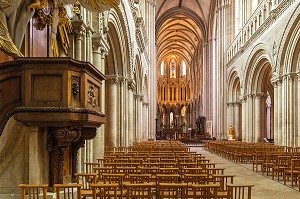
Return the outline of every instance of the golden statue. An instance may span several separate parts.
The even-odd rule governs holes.
[[[233,129],[232,124],[229,129],[228,139],[230,140],[234,139],[235,134],[234,131],[234,127]]]

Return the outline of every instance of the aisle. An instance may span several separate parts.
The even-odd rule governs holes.
[[[297,191],[267,177],[253,171],[252,170],[252,165],[238,164],[232,162],[228,160],[211,153],[205,150],[201,147],[191,147],[191,151],[196,151],[211,159],[211,162],[217,163],[216,167],[225,168],[225,174],[235,174],[234,183],[254,184],[252,195],[252,199],[300,199],[300,192]]]

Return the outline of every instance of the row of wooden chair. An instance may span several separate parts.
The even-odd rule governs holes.
[[[226,184],[226,190],[220,190],[220,185],[215,183],[213,184],[197,184],[177,183],[159,183],[157,191],[155,183],[142,183],[138,184],[132,183],[123,184],[126,190],[118,190],[118,183],[112,183],[107,184],[101,183],[96,184],[91,184],[92,193],[88,195],[82,195],[83,191],[80,184],[55,184],[54,186],[57,199],[80,199],[89,196],[95,199],[99,198],[108,199],[126,198],[129,199],[135,198],[142,199],[150,199],[154,198],[161,199],[165,198],[184,199],[193,198],[202,199],[215,198],[213,199],[222,198],[234,199],[237,198],[243,198],[246,193],[247,198],[251,198],[251,191],[252,185],[236,185],[229,183]],[[21,184],[20,186],[22,193],[22,198],[35,199],[47,199],[47,191],[48,185],[31,185]]]
[[[276,177],[277,181],[283,181],[285,185],[289,180],[291,183],[291,188],[298,184],[298,189],[300,192],[300,147],[290,147],[280,146],[258,143],[227,142],[221,141],[215,141],[207,144],[208,150],[212,152],[222,156],[234,162],[248,163],[252,163],[252,167],[253,171],[260,172],[264,175],[265,173],[268,177],[271,173],[273,181]],[[227,152],[223,151],[227,150]]]

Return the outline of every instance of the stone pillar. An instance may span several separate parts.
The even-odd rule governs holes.
[[[282,120],[283,122],[282,113],[282,87],[281,80],[277,80],[277,91],[278,95],[277,100],[278,98],[277,102],[276,107],[277,105],[278,123],[277,129],[278,135],[277,133],[278,141],[278,145],[282,145],[283,141],[282,130]]]
[[[148,128],[149,130],[148,119],[149,119],[148,116],[149,113],[148,110],[149,103],[143,102],[143,120],[141,121],[145,122],[143,124],[143,130],[144,140],[142,141],[145,141],[150,138],[152,138],[150,134],[149,133]],[[160,118],[158,115],[157,120],[158,118],[157,122],[158,122],[157,124],[159,128],[160,126]]]
[[[257,142],[261,142],[262,140],[262,116],[261,103],[263,93],[257,93],[253,96],[255,96],[255,115],[254,113],[255,117],[254,127],[253,129],[255,133],[254,141]]]
[[[110,146],[114,147],[117,146],[118,140],[118,136],[119,132],[117,132],[118,128],[118,100],[117,85],[119,81],[118,76],[114,75],[107,75],[106,88],[107,86],[106,99],[107,99],[106,103],[106,107],[108,111],[106,113],[106,118],[105,138],[105,142],[106,140],[105,146]]]
[[[144,118],[143,109],[143,105],[144,97],[142,94],[140,97],[139,103],[138,101],[139,105],[139,119],[138,117],[139,131],[140,131],[139,134],[139,142],[143,141],[145,136],[144,137],[144,132],[143,125],[145,125],[146,121]],[[144,120],[144,124],[143,122]]]
[[[83,45],[86,27],[83,21],[81,20],[75,20],[71,22],[74,28],[75,36],[75,59],[82,61],[83,61],[83,53],[84,45]]]
[[[135,94],[133,95],[134,97],[134,117],[133,117],[134,119],[133,124],[134,122],[133,137],[133,142],[138,142],[138,107],[139,95]]]
[[[119,140],[120,147],[121,146],[126,146],[126,139],[127,135],[126,128],[126,117],[125,119],[126,114],[125,107],[126,109],[125,96],[125,83],[127,82],[127,78],[125,77],[119,77],[120,84],[119,95],[120,93],[119,100],[120,98],[119,102],[120,106],[119,105],[120,111],[119,124],[119,128],[118,132],[120,133]]]
[[[287,127],[288,138],[287,140],[288,146],[295,146],[295,137],[294,133],[295,129],[294,124],[294,117],[295,119],[294,112],[295,108],[294,97],[294,91],[293,87],[294,81],[293,83],[294,77],[294,75],[293,74],[288,76],[288,108],[287,106],[288,113],[287,118],[288,116],[288,129]]]
[[[278,133],[279,135],[278,128],[278,89],[277,82],[273,81],[272,84],[274,88],[274,104],[271,106],[273,106],[274,114],[274,125],[273,123],[274,129],[273,127],[274,131],[274,144],[277,145],[278,145],[279,142],[278,135],[279,137]]]
[[[294,89],[296,90],[297,88],[298,93],[297,91],[297,101],[298,99],[297,104],[297,133],[295,134],[296,146],[300,146],[300,71],[298,71],[297,76],[297,81],[298,79],[297,86],[298,87]]]
[[[129,81],[128,79],[128,89],[129,87],[128,94],[128,115],[127,113],[128,119],[128,146],[132,146],[134,139],[134,116],[134,102],[133,98],[134,96],[133,92],[135,89],[135,84],[134,80],[130,79]]]
[[[235,135],[235,139],[239,140],[240,138],[240,132],[241,134],[240,129],[240,107],[241,103],[237,102],[235,102],[234,105],[234,123]]]
[[[92,40],[92,44],[93,54],[92,52],[93,57],[92,62],[95,67],[101,72],[105,75],[105,55],[107,54],[108,50],[108,43],[104,40],[103,39],[103,35],[93,35]],[[103,158],[104,155],[105,137],[104,138],[105,125],[101,125],[101,127],[97,128],[97,132],[96,136],[93,140],[93,163],[94,161],[95,163],[98,158]],[[102,114],[103,113],[105,113],[105,81],[103,81],[101,91],[102,89],[101,96],[101,103],[100,105]]]
[[[247,142],[252,142],[253,140],[253,133],[252,129],[253,121],[252,122],[253,117],[253,113],[252,108],[253,108],[252,103],[252,96],[253,95],[249,94],[247,96],[247,114],[246,118],[247,124]]]
[[[47,150],[46,149],[46,141],[45,137],[46,133],[41,133],[37,127],[27,127],[28,140],[29,144],[28,151],[29,154],[28,159],[28,183],[31,184],[42,184],[47,183],[49,182],[48,178],[49,172],[49,154]],[[9,180],[13,181],[13,178]]]
[[[86,51],[86,61],[92,63],[93,63],[92,54],[93,51],[92,46],[92,41],[91,37],[93,33],[93,31],[91,27],[88,27],[86,31],[86,49],[85,47]]]
[[[288,101],[287,95],[288,97],[287,88],[287,77],[285,76],[283,76],[281,89],[282,95],[281,99],[282,113],[281,117],[282,117],[281,123],[282,125],[282,130],[279,132],[282,132],[282,143],[280,143],[284,146],[287,146],[287,129],[286,131],[287,125],[287,107],[286,109]]]
[[[227,138],[228,134],[228,129],[229,129],[232,124],[233,126],[232,119],[233,118],[232,111],[232,103],[227,103],[227,127],[225,132],[223,133],[225,133],[224,137]]]
[[[246,137],[246,128],[247,130],[246,121],[246,116],[247,102],[246,104],[247,100],[246,102],[247,98],[246,97],[242,97],[242,128],[241,137],[243,142],[246,142],[247,138]]]

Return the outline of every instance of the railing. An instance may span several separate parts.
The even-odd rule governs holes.
[[[282,0],[278,5],[274,5],[274,1],[277,1],[275,0],[263,0],[258,6],[257,8],[248,20],[235,38],[231,44],[227,49],[227,62],[230,62],[238,53],[239,52],[243,52],[246,47],[249,43],[255,37],[260,33],[261,33],[268,27],[269,27],[271,23],[270,23],[272,19],[275,19],[283,13],[283,11],[287,9],[295,0]]]

